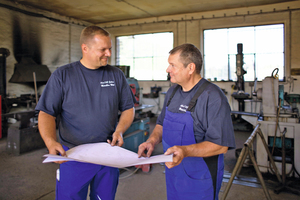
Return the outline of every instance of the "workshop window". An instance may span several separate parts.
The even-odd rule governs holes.
[[[125,65],[130,66],[130,77],[134,77],[138,80],[167,80],[167,75],[166,70],[168,66],[168,60],[169,52],[173,47],[173,32],[165,32],[161,33],[142,34],[136,35],[122,36],[116,37],[116,44],[117,48],[116,57],[116,65]]]
[[[274,25],[252,26],[247,27],[229,28],[205,30],[204,33],[204,75],[206,79],[221,81],[237,81],[236,70],[236,65],[237,43],[243,43],[243,58],[244,62],[243,69],[248,72],[244,76],[244,81],[254,81],[256,77],[260,81],[267,76],[271,76],[272,72],[275,68],[279,69],[278,75],[280,80],[283,80],[284,76],[284,24],[276,24]]]

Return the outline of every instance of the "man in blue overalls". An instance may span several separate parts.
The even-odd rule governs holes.
[[[173,154],[173,162],[165,163],[166,167],[166,173],[167,196],[169,200],[214,200],[218,200],[218,195],[222,182],[224,166],[224,158],[223,154],[229,149],[235,148],[235,143],[234,132],[230,114],[231,110],[226,97],[220,88],[201,77],[200,73],[202,66],[202,55],[198,48],[191,44],[183,44],[170,51],[170,55],[168,60],[169,65],[166,71],[170,75],[172,83],[176,83],[167,91],[163,109],[157,120],[157,124],[148,140],[140,145],[138,153],[139,156],[150,156],[154,149],[154,146],[161,142],[163,143],[163,147],[166,155]]]

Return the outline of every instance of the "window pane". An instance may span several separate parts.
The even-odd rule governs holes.
[[[152,43],[153,39],[152,35],[154,34],[148,34],[146,35],[135,35],[134,38],[134,47],[133,51],[134,57],[152,57],[153,51],[153,47]]]
[[[161,57],[157,56],[159,57],[154,57],[153,60],[153,74],[155,74],[155,80],[166,80],[167,78],[167,74],[166,70],[169,64],[168,63],[168,59],[167,61],[166,56],[159,56]],[[154,77],[153,78],[154,80]]]
[[[204,53],[208,55],[218,54],[222,54],[226,53],[227,54],[227,31],[229,30],[225,29],[220,29],[216,30],[208,30],[204,32]]]
[[[243,67],[245,71],[247,71],[246,75],[245,73],[244,76],[244,80],[247,81],[251,81],[255,80],[255,70],[254,65],[255,67],[254,62],[254,54],[244,54],[244,63]]]
[[[226,54],[225,56],[220,54],[221,55],[205,56],[205,66],[210,66],[205,68],[205,77],[208,79],[214,80],[216,77],[218,81],[222,80],[228,80],[228,63],[227,65],[228,59]]]
[[[284,45],[283,44],[284,40],[283,35],[283,25],[270,25],[268,26],[264,26],[256,27],[256,52],[259,53],[277,53],[281,52],[281,54],[284,50],[283,49]]]
[[[220,29],[216,30],[209,30],[204,32],[204,70],[205,78],[213,80],[217,77],[217,80],[228,80],[228,61],[227,54],[228,50],[227,37],[227,29]]]
[[[117,55],[123,57],[132,57],[133,55],[133,37],[131,36],[123,36],[121,37],[117,37],[117,45],[119,48],[117,50]]]
[[[169,56],[169,52],[173,47],[173,33],[155,33],[157,34],[152,34],[156,38],[152,38],[157,41],[155,42],[153,42],[153,51],[154,49],[153,55],[156,56]],[[166,61],[167,63],[167,60]]]
[[[145,34],[126,36],[121,36],[116,38],[117,42],[117,48],[116,65],[130,65],[130,76],[135,78],[139,80],[167,80],[167,75],[166,70],[168,66],[168,60],[169,52],[173,47],[173,33],[168,32],[166,33],[161,33]]]
[[[236,55],[231,55],[233,54],[229,55],[229,63],[230,71],[229,69],[230,73],[229,80],[235,81],[237,80],[236,71]]]
[[[134,78],[136,78],[138,80],[152,80],[152,58],[135,58],[134,61],[134,66],[139,66],[134,69]]]

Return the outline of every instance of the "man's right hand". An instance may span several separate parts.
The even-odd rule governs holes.
[[[59,142],[54,141],[52,142],[51,143],[51,144],[47,146],[48,150],[49,150],[49,154],[58,155],[60,154],[62,156],[66,156],[66,153],[62,146]],[[55,163],[61,164],[65,162],[68,162],[66,161],[56,161]]]
[[[150,157],[154,149],[154,145],[151,142],[147,141],[139,145],[138,154],[139,159],[141,156],[146,157]],[[147,151],[147,155],[146,153],[145,151]]]
[[[38,117],[38,125],[39,131],[43,140],[49,151],[49,154],[57,155],[59,154],[65,157],[66,153],[62,146],[58,141],[57,143],[56,128],[56,118],[53,116],[42,111],[40,111]],[[54,162],[60,164],[64,162]]]

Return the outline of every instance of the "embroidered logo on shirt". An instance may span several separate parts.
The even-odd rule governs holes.
[[[179,111],[186,112],[186,111],[188,107],[187,105],[180,105],[179,110]]]
[[[104,82],[100,82],[101,87],[114,87],[115,86],[115,82],[113,81],[102,81]]]

